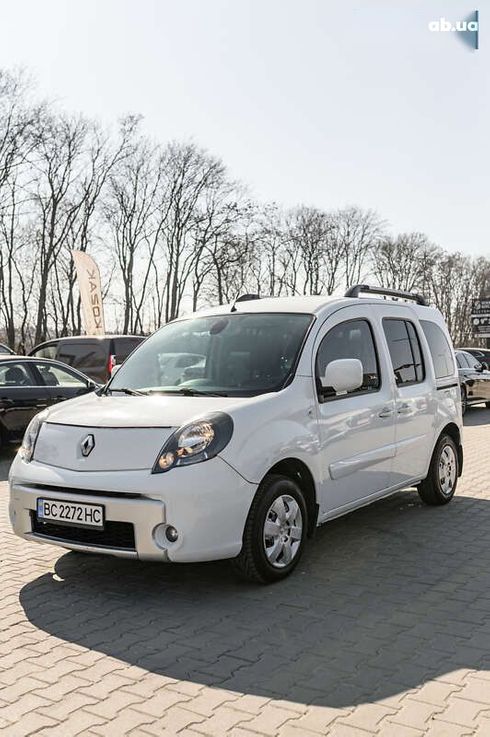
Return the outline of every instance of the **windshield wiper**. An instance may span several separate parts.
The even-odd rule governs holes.
[[[137,390],[129,388],[111,388],[109,387],[108,391],[112,393],[118,391],[116,392],[121,392],[128,395],[135,396],[140,396],[147,395],[150,393],[146,391]]]
[[[186,387],[176,387],[175,389],[159,390],[153,390],[154,392],[161,393],[172,393],[180,394],[186,396],[215,396],[224,397],[229,396],[223,392],[217,392],[201,390],[196,388]]]

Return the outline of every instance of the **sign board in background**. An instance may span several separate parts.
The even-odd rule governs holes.
[[[490,315],[485,316],[472,316],[471,320],[472,324],[472,330],[474,335],[480,337],[490,337]]]
[[[490,297],[484,297],[484,298],[472,300],[471,316],[472,332],[476,337],[485,338],[490,338]]]
[[[490,297],[488,298],[476,299],[472,300],[471,316],[484,315],[490,315]]]

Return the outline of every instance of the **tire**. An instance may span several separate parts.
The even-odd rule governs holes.
[[[461,387],[461,403],[462,414],[463,416],[466,412],[467,408],[467,392],[466,388],[463,384]]]
[[[251,506],[244,529],[242,549],[238,557],[233,560],[235,571],[243,578],[249,581],[264,583],[282,580],[292,572],[298,563],[304,550],[308,526],[307,508],[303,493],[297,483],[285,476],[272,474],[264,479]]]
[[[454,441],[449,435],[443,434],[440,438],[434,450],[429,469],[429,473],[424,481],[419,484],[418,491],[421,498],[427,505],[444,505],[451,501],[456,490],[458,480],[459,470],[458,450]]]

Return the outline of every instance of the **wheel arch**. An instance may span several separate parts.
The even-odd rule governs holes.
[[[448,434],[454,441],[456,445],[458,453],[458,476],[460,477],[462,473],[463,467],[463,451],[461,433],[460,429],[456,423],[451,422],[444,426],[439,435],[436,442],[435,447],[443,434]]]
[[[316,488],[313,475],[306,463],[298,458],[288,457],[277,462],[265,473],[259,485],[259,489],[257,493],[260,493],[260,487],[263,482],[268,476],[276,474],[284,475],[297,483],[300,487],[305,497],[308,513],[308,537],[312,536],[316,527],[319,509],[317,499]]]

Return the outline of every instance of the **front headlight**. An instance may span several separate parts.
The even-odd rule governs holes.
[[[46,412],[41,412],[34,416],[30,422],[25,432],[19,452],[20,457],[26,462],[30,462],[33,456],[34,451],[38,435],[41,427],[46,417]]]
[[[152,473],[161,473],[178,466],[188,465],[204,461],[214,457],[223,450],[231,438],[233,431],[233,422],[231,417],[224,413],[216,412],[199,419],[180,428],[171,435],[162,448],[153,466]]]

